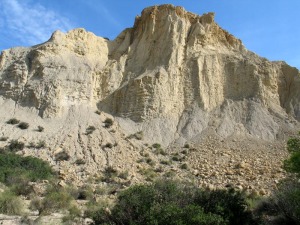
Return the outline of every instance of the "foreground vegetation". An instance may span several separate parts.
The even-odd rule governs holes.
[[[95,224],[122,224],[127,225],[132,224],[155,224],[160,225],[167,224],[194,225],[201,224],[205,225],[248,224],[257,224],[256,220],[248,207],[245,196],[241,193],[233,190],[221,190],[211,191],[199,189],[192,185],[172,180],[160,180],[148,185],[141,185],[133,186],[119,194],[116,205],[109,211],[104,208],[99,208],[95,210],[86,211],[86,216],[91,217],[95,222]]]
[[[54,212],[61,212],[66,215],[63,219],[63,224],[76,223],[81,223],[83,218],[92,218],[95,225],[101,224],[120,225],[136,225],[140,224],[161,225],[261,225],[300,224],[300,185],[299,181],[300,171],[300,137],[296,136],[287,142],[287,148],[291,155],[284,163],[284,168],[291,175],[280,183],[277,190],[269,197],[264,199],[256,196],[248,196],[244,193],[233,189],[211,190],[201,189],[190,183],[179,181],[169,178],[160,179],[146,184],[134,185],[118,193],[114,204],[108,204],[96,198],[95,195],[99,196],[116,193],[115,188],[109,191],[92,189],[88,186],[78,188],[67,185],[59,185],[59,179],[48,163],[33,157],[23,157],[15,153],[23,148],[24,144],[15,140],[0,151],[0,181],[3,185],[0,194],[0,213],[10,215],[21,215],[26,216],[25,210],[24,197],[30,200],[29,209],[37,211],[40,216],[48,215]],[[112,168],[106,168],[102,182],[113,183],[112,187],[116,184],[113,178],[117,172]],[[32,183],[43,184],[44,190],[38,194],[33,189]],[[80,207],[76,200],[84,200],[84,205]],[[126,178],[128,174],[121,174]]]

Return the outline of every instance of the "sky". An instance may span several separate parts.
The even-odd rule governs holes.
[[[164,4],[172,4],[178,6],[182,6],[189,11],[201,15],[208,12],[215,12],[215,21],[224,29],[238,38],[241,39],[247,49],[257,54],[270,60],[283,60],[292,66],[300,68],[300,46],[299,41],[300,33],[299,18],[300,0],[189,0],[191,1],[183,0],[164,1],[158,0],[108,0],[0,0],[0,51],[9,48],[19,46],[32,46],[47,41],[55,30],[60,30],[64,32],[76,28],[83,28],[96,34],[96,35],[113,39],[126,28],[132,27],[136,16],[140,14],[143,9],[149,6]]]

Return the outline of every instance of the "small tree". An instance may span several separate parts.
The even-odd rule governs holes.
[[[105,128],[110,128],[113,124],[113,120],[110,118],[106,118],[104,122]]]
[[[19,123],[21,121],[15,118],[12,118],[10,119],[5,123],[14,125]]]
[[[288,172],[292,173],[297,176],[290,176],[282,181],[272,196],[268,200],[268,202],[266,202],[256,209],[257,213],[265,215],[263,217],[271,215],[273,218],[272,224],[300,224],[300,185],[298,181],[300,174],[300,136],[289,139],[287,143],[287,149],[290,153],[290,157],[284,161],[284,169]]]
[[[22,122],[18,124],[18,126],[19,128],[25,130],[23,129],[28,129],[29,125],[27,122]]]
[[[300,175],[300,137],[298,136],[299,137],[291,138],[289,139],[287,143],[287,148],[291,155],[290,154],[290,158],[284,161],[284,166],[285,170],[292,173],[297,173],[295,174]]]

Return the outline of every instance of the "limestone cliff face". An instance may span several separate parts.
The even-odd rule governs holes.
[[[149,140],[167,145],[175,141],[179,142],[196,138],[211,128],[216,135],[224,138],[237,133],[270,140],[276,139],[283,128],[292,128],[300,119],[300,76],[298,70],[282,62],[271,62],[252,53],[243,46],[242,42],[215,24],[213,12],[201,16],[186,12],[183,8],[170,5],[147,7],[135,21],[133,28],[126,29],[112,42],[81,29],[72,30],[66,34],[56,31],[47,43],[27,48],[16,48],[3,51],[0,60],[0,95],[6,99],[12,99],[17,106],[28,107],[43,118],[60,118],[73,108],[83,105],[103,111],[117,117],[121,126],[125,131],[142,130],[147,133]]]

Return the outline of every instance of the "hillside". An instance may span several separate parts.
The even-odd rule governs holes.
[[[67,183],[73,183],[78,186],[84,185],[87,181],[101,186],[106,184],[97,181],[110,166],[121,172],[128,172],[127,183],[135,183],[172,173],[179,178],[194,180],[201,186],[206,186],[211,188],[232,185],[241,189],[267,194],[284,174],[280,166],[282,161],[286,156],[284,145],[288,136],[299,129],[300,111],[300,80],[299,71],[283,62],[272,62],[255,54],[244,47],[241,41],[223,29],[215,22],[213,13],[208,13],[201,16],[190,13],[181,8],[170,5],[147,7],[135,21],[134,26],[123,31],[116,39],[111,41],[81,29],[72,30],[65,34],[59,31],[54,32],[49,41],[29,48],[14,48],[3,51],[0,57],[0,123],[1,136],[10,138],[1,142],[1,146],[5,146],[12,140],[18,140],[25,143],[25,147],[19,154],[36,156],[48,161],[60,174],[62,180]],[[30,125],[26,130],[6,122],[15,118]],[[37,146],[43,141],[44,146]]]

